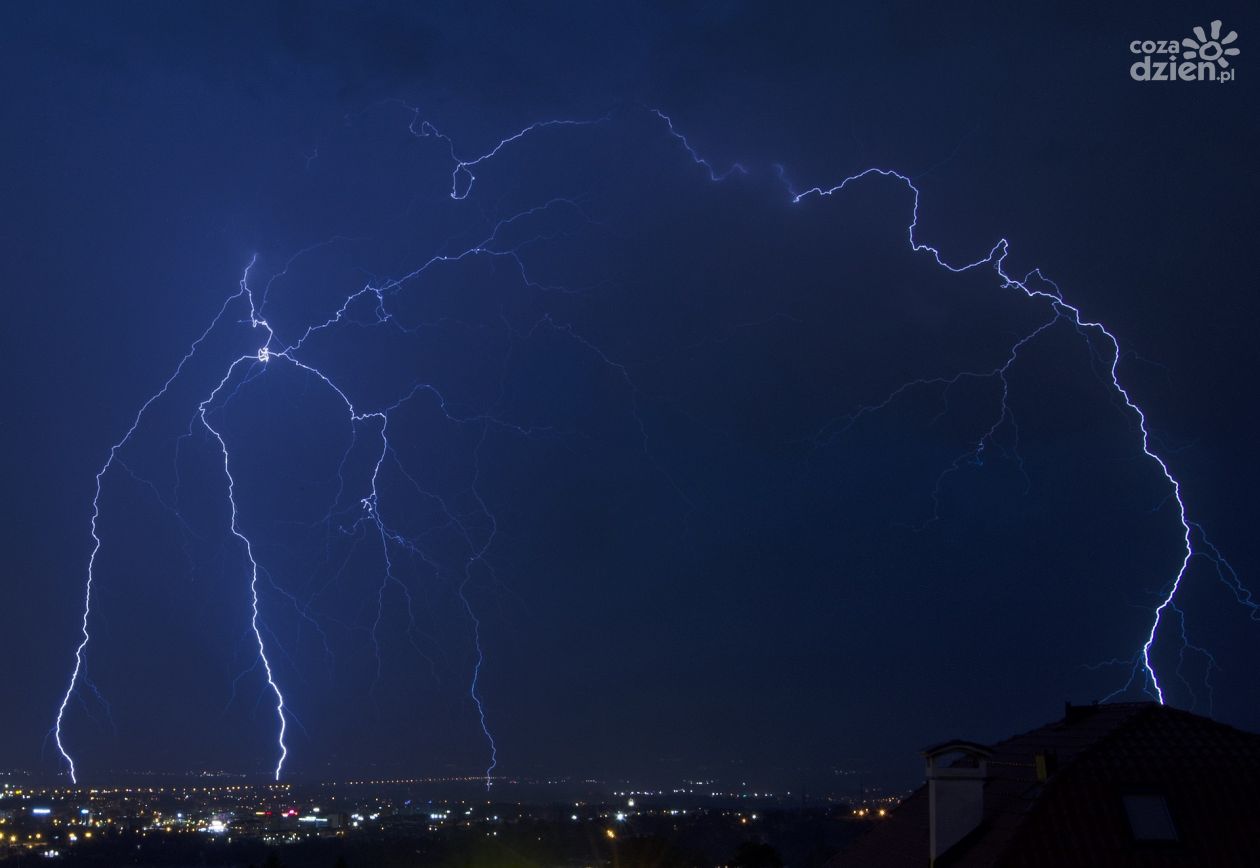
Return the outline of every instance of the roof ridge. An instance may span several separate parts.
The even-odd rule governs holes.
[[[994,745],[995,752],[1004,745],[1024,739],[1045,741],[1047,736],[1078,723],[1090,721],[1101,711],[1126,712],[1117,722],[1100,735],[1086,730],[1080,733],[1084,743],[1059,769],[1044,780],[1031,780],[1019,794],[1013,794],[1001,805],[986,806],[984,820],[975,831],[985,830],[984,835],[973,836],[973,842],[993,831],[993,818],[999,813],[1011,822],[1005,833],[1006,840],[999,850],[1001,857],[996,864],[1002,864],[1007,854],[1017,845],[1023,831],[1029,823],[1047,804],[1046,795],[1054,790],[1064,778],[1071,779],[1073,770],[1083,760],[1157,708],[1164,707],[1154,702],[1100,703],[1078,707],[1086,712],[1086,716],[1072,721],[1072,706],[1068,705],[1065,715],[1059,720],[1012,737]],[[1028,746],[1035,756],[1045,750],[1054,750],[1055,746],[1034,744]],[[1015,804],[1025,805],[1027,810],[1009,810]],[[1034,799],[1025,798],[1032,791],[1038,791]],[[953,857],[965,857],[964,848]],[[943,856],[949,857],[951,850]]]
[[[1115,703],[1111,705],[1133,706],[1133,711],[1108,732],[1081,750],[1055,774],[1050,775],[1042,784],[1044,792],[1030,804],[1029,810],[1019,819],[1002,849],[999,865],[1015,847],[1019,846],[1022,832],[1043,812],[1047,810],[1052,800],[1047,798],[1053,791],[1071,783],[1074,777],[1092,756],[1109,747],[1114,741],[1128,735],[1157,716],[1173,717],[1198,726],[1206,726],[1253,739],[1260,739],[1258,735],[1193,712],[1155,702]]]

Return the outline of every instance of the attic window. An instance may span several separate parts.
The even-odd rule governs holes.
[[[1150,794],[1130,794],[1123,797],[1124,806],[1134,838],[1139,841],[1177,841],[1178,837],[1166,800],[1162,795]]]

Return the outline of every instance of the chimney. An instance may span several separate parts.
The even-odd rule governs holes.
[[[929,791],[929,853],[932,864],[959,841],[979,826],[983,818],[983,796],[988,760],[992,753],[987,747],[975,743],[955,740],[931,747],[921,751],[926,763],[926,775]]]
[[[1053,750],[1046,750],[1035,754],[1035,761],[1038,781],[1044,783],[1057,772],[1057,752]]]

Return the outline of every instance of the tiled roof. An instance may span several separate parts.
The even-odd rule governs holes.
[[[1260,838],[1252,834],[1252,826],[1260,821],[1260,737],[1195,715],[1151,703],[1119,703],[1070,708],[1063,720],[994,745],[984,792],[984,818],[979,828],[937,859],[936,868],[978,868],[982,866],[1172,866],[1260,865]],[[834,868],[896,868],[928,865],[928,788],[920,787],[892,815],[828,865]],[[1127,793],[1153,793],[1165,796],[1180,838],[1178,843],[1134,842],[1121,799]],[[1036,756],[1053,753],[1057,769],[1044,784],[1037,779]]]

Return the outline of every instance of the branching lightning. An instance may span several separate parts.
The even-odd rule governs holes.
[[[96,566],[103,543],[98,531],[104,478],[117,464],[130,473],[119,454],[132,441],[147,411],[168,392],[206,340],[233,307],[247,305],[249,326],[264,337],[255,352],[232,360],[210,393],[198,403],[195,417],[218,445],[225,477],[230,533],[239,541],[249,565],[250,627],[257,651],[251,669],[261,665],[274,700],[277,725],[274,777],[280,779],[290,750],[284,738],[292,715],[268,653],[259,589],[260,573],[267,574],[254,555],[255,545],[241,526],[229,444],[211,419],[244,386],[276,364],[290,365],[331,391],[344,407],[354,449],[361,426],[372,426],[380,442],[370,474],[357,500],[359,514],[353,526],[370,528],[379,542],[383,564],[375,619],[370,632],[379,674],[381,649],[377,634],[389,586],[402,591],[414,626],[410,591],[395,571],[392,552],[404,551],[428,562],[423,548],[393,528],[383,515],[378,482],[388,460],[419,492],[425,493],[398,460],[388,436],[390,413],[422,394],[431,397],[448,420],[461,425],[502,428],[527,436],[534,430],[488,414],[465,416],[451,412],[444,394],[434,385],[422,382],[387,406],[363,411],[334,379],[303,357],[303,346],[314,336],[349,320],[355,305],[369,304],[376,325],[408,330],[390,311],[389,300],[436,265],[484,257],[508,261],[525,288],[550,290],[530,277],[519,246],[501,246],[500,231],[521,218],[560,206],[582,211],[571,199],[557,198],[499,221],[482,241],[458,253],[433,255],[410,273],[356,289],[329,318],[297,328],[293,342],[281,341],[261,313],[272,285],[300,255],[342,239],[337,237],[298,251],[267,283],[256,306],[249,280],[254,261],[247,266],[239,284],[159,389],[145,401],[96,474],[89,527],[92,543],[87,563],[80,631],[73,667],[55,717],[54,740],[72,781],[78,782],[78,769],[65,739],[64,714],[79,688],[91,685],[85,673]],[[865,416],[881,411],[913,389],[936,388],[947,398],[950,388],[965,380],[992,380],[1001,386],[995,415],[970,448],[940,472],[933,491],[933,520],[939,519],[940,493],[949,476],[968,464],[980,465],[995,447],[1018,457],[1018,427],[1008,401],[1012,373],[1023,349],[1057,324],[1066,322],[1083,334],[1099,335],[1112,349],[1105,366],[1110,387],[1136,425],[1141,453],[1159,470],[1176,505],[1181,545],[1179,564],[1164,588],[1124,690],[1136,682],[1161,704],[1167,699],[1151,656],[1165,622],[1175,614],[1181,627],[1182,661],[1187,650],[1207,656],[1210,672],[1216,662],[1207,651],[1186,639],[1185,614],[1176,601],[1194,557],[1212,562],[1221,581],[1258,621],[1260,606],[1233,569],[1190,518],[1179,480],[1153,446],[1146,414],[1121,381],[1118,369],[1122,355],[1118,337],[1103,324],[1086,318],[1039,269],[1017,278],[1006,271],[1009,243],[1002,238],[981,259],[956,265],[938,249],[918,239],[920,190],[907,174],[873,167],[845,178],[833,186],[794,190],[781,167],[775,167],[793,205],[834,196],[863,181],[888,181],[906,188],[914,197],[906,237],[912,253],[929,255],[937,266],[954,273],[993,268],[1000,288],[1017,291],[1047,309],[1047,318],[1013,343],[998,366],[906,382],[878,402],[859,407],[816,433],[815,442],[831,443]],[[481,684],[487,659],[482,644],[482,623],[469,595],[476,567],[492,572],[486,559],[498,527],[474,480],[471,491],[490,527],[480,538],[446,503],[441,508],[467,542],[468,552],[457,587],[458,599],[468,618],[475,652],[468,693],[490,752],[484,781],[489,788],[498,762],[498,749],[490,727]],[[442,140],[450,157],[450,199],[467,200],[477,179],[474,172],[514,144],[543,131],[593,126],[607,122],[611,115],[589,120],[542,120],[521,128],[476,157],[461,157],[452,139],[407,105],[413,116],[408,128],[412,136]],[[580,344],[625,381],[646,452],[649,436],[636,404],[640,395],[629,370],[567,324],[545,318],[540,322]],[[738,162],[721,172],[699,153],[665,113],[654,108],[646,110],[713,183],[750,172]],[[1014,446],[1009,449],[1000,442],[1004,429],[1013,433]],[[344,458],[337,475],[344,490]]]
[[[1130,684],[1116,692],[1123,692],[1140,674],[1146,691],[1162,704],[1166,703],[1164,689],[1150,656],[1166,613],[1170,609],[1179,612],[1174,603],[1196,551],[1192,539],[1192,529],[1180,482],[1174,475],[1163,457],[1154,450],[1146,414],[1121,382],[1118,369],[1122,354],[1119,340],[1103,323],[1086,319],[1079,308],[1065,301],[1058,287],[1037,269],[1020,278],[1012,277],[1004,268],[1010,245],[1006,239],[1000,239],[984,258],[960,265],[948,262],[938,249],[915,238],[919,215],[920,192],[909,176],[891,170],[872,168],[846,178],[830,188],[815,187],[801,192],[789,191],[795,204],[811,197],[826,197],[840,193],[849,185],[871,176],[890,178],[905,186],[914,195],[911,220],[907,228],[907,240],[913,252],[929,254],[937,265],[951,272],[960,273],[989,265],[997,272],[1002,288],[1018,290],[1031,300],[1047,303],[1055,318],[1015,343],[1006,364],[986,375],[999,377],[1003,386],[999,417],[978,441],[974,451],[958,459],[942,473],[942,478],[957,469],[961,461],[969,459],[979,464],[996,430],[1011,417],[1007,399],[1009,392],[1007,374],[1020,349],[1060,318],[1066,318],[1079,330],[1099,333],[1113,349],[1107,372],[1111,386],[1135,419],[1142,454],[1155,464],[1169,487],[1181,530],[1182,553],[1177,569],[1154,611],[1149,630],[1134,663]],[[1256,612],[1250,591],[1243,587],[1233,571],[1213,547],[1208,547],[1206,555],[1217,564],[1223,581],[1233,588],[1239,601]],[[937,383],[948,385],[969,373],[942,380],[914,382],[901,387],[880,404],[870,409],[878,409],[895,399],[899,393],[915,385]],[[932,496],[938,507],[941,478]]]
[[[210,424],[206,414],[206,409],[233,374],[238,364],[251,358],[247,356],[239,359],[230,366],[222,381],[198,407],[198,413],[203,425],[219,444],[222,453],[224,473],[228,481],[227,496],[231,509],[230,532],[241,541],[250,566],[250,597],[251,609],[250,626],[257,644],[258,657],[263,665],[267,684],[275,696],[278,725],[277,741],[279,752],[273,778],[279,780],[288,751],[284,739],[287,726],[283,695],[276,681],[259,624],[259,601],[258,588],[259,566],[254,556],[251,540],[240,530],[235,494],[235,480],[231,473],[229,451],[222,434]],[[269,358],[265,347],[258,352],[257,360],[265,363]]]
[[[90,524],[90,534],[93,542],[87,565],[83,611],[80,626],[82,637],[75,650],[73,667],[68,685],[57,711],[54,732],[57,749],[65,761],[71,781],[77,783],[76,766],[64,743],[62,725],[66,709],[81,679],[85,653],[91,637],[88,628],[91,611],[95,563],[102,545],[97,529],[100,512],[100,501],[103,477],[117,461],[118,452],[132,439],[147,409],[165,395],[186,365],[235,301],[249,292],[246,284],[248,266],[238,291],[227,299],[209,325],[191,345],[174,370],[158,391],[148,398],[140,408],[124,436],[110,448],[105,462],[95,476],[95,486]]]

